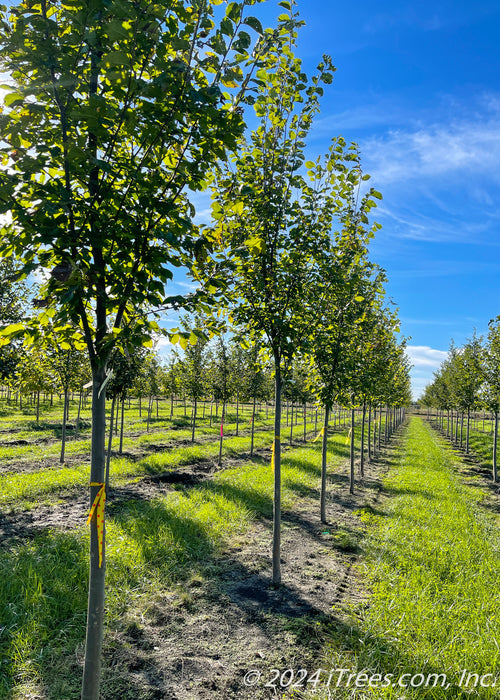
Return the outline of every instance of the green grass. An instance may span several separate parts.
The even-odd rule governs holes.
[[[331,668],[348,668],[355,673],[392,674],[395,681],[404,674],[411,674],[402,681],[409,684],[412,674],[424,674],[414,680],[419,689],[390,686],[359,690],[353,695],[353,681],[348,689],[343,682],[335,691],[335,698],[432,698],[499,697],[495,688],[474,688],[472,679],[467,689],[458,685],[464,668],[471,673],[500,675],[500,611],[498,589],[498,573],[500,562],[500,539],[496,517],[481,509],[482,492],[477,488],[462,483],[453,468],[457,456],[418,418],[413,418],[396,467],[385,481],[385,490],[390,496],[383,514],[365,511],[363,519],[371,524],[369,537],[364,543],[366,562],[365,576],[371,590],[368,606],[354,606],[348,621],[332,631]],[[434,676],[425,688],[428,674],[446,674],[449,687],[442,688],[440,678],[434,688]]]
[[[40,502],[50,502],[57,493],[77,490],[86,486],[88,479],[88,464],[84,463],[70,467],[56,466],[26,473],[8,472],[0,476],[0,504],[28,508],[35,506]],[[200,461],[217,459],[219,454],[219,442],[218,440],[185,447],[175,447],[153,453],[137,461],[117,457],[112,459],[110,468],[111,486],[118,486],[140,477],[174,470],[178,467]],[[249,450],[249,435],[225,438],[223,444],[223,459],[237,456]],[[257,431],[254,440],[254,449],[271,447],[273,434],[271,429]],[[308,425],[309,431],[314,427],[313,423]]]

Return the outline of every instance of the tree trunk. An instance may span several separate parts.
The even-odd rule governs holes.
[[[307,412],[307,408],[305,403],[304,402],[303,417],[303,442],[306,443],[306,438]]]
[[[251,458],[253,455],[254,445],[254,441],[255,419],[256,398],[254,395],[253,402],[252,414],[251,425],[251,439],[250,454]]]
[[[80,417],[82,410],[83,397],[82,396],[83,392],[80,388],[80,395],[78,398],[78,411],[76,415],[75,432],[75,440],[78,440],[78,436],[80,432]]]
[[[239,394],[237,391],[236,404],[236,436],[238,436],[239,432]]]
[[[294,416],[294,405],[292,401],[291,410],[290,430],[290,434],[289,439],[290,445],[292,445],[293,437]]]
[[[36,409],[36,422],[37,426],[39,425],[40,405],[40,391],[37,392]]]
[[[364,440],[365,428],[366,408],[366,404],[364,400],[363,405],[362,411],[361,434],[361,441],[360,464],[360,474],[363,479],[364,476]]]
[[[99,567],[99,542],[97,526],[97,514],[95,511],[90,524],[90,552],[89,587],[86,644],[81,700],[98,700],[99,696],[105,593],[105,525],[103,529],[102,550],[102,565]],[[92,504],[100,489],[100,485],[104,483],[105,469],[105,435],[106,431],[105,390],[98,394],[105,377],[105,370],[103,366],[95,370],[93,376],[91,464],[90,482],[96,485],[90,486],[90,504]]]
[[[147,423],[147,432],[149,432],[150,426],[151,417],[153,401],[153,397],[151,396],[150,395],[148,404]]]
[[[109,478],[110,460],[112,445],[113,432],[115,412],[116,398],[117,397],[113,397],[111,406],[111,410],[109,428],[108,443],[106,459],[106,474],[105,478],[106,488],[106,492],[108,492],[109,486]]]
[[[367,439],[368,445],[368,462],[371,463],[372,459],[372,455],[371,434],[371,426],[372,408],[370,404],[369,408],[368,417],[368,425],[367,429],[368,441]]]
[[[328,431],[328,427],[330,408],[325,406],[324,420],[322,442],[322,455],[321,478],[320,507],[320,514],[321,522],[327,524],[326,509],[326,498],[327,476],[327,451]]]
[[[60,458],[60,464],[64,463],[65,455],[66,433],[66,425],[68,412],[69,394],[67,389],[65,389],[64,396],[63,420],[62,425],[62,438]]]
[[[272,557],[272,581],[275,586],[281,584],[281,563],[280,559],[281,553],[281,449],[280,445],[281,431],[281,399],[282,385],[281,370],[279,358],[275,357],[275,406],[274,429],[273,455],[274,457],[274,486],[273,509],[273,534]]]
[[[220,431],[220,435],[219,456],[218,465],[221,466],[222,464],[222,458],[223,436],[223,430],[225,415],[225,402],[224,400],[222,407],[222,413]]]
[[[354,428],[355,422],[355,410],[353,407],[351,410],[351,424],[350,447],[350,487],[349,489],[351,494],[354,494],[354,442],[355,432]]]
[[[378,449],[380,452],[381,446],[381,441],[382,421],[383,409],[381,405],[379,408],[379,412],[378,433]]]
[[[492,458],[493,480],[496,484],[497,480],[497,451],[498,429],[498,411],[495,411],[494,416],[494,428],[493,451]]]
[[[122,397],[121,404],[121,415],[120,432],[119,453],[121,456],[123,452],[123,447],[124,425],[124,415],[125,397]]]
[[[466,454],[469,454],[469,448],[470,428],[470,409],[468,409],[467,414],[467,418],[466,439]]]
[[[193,442],[194,444],[195,436],[196,417],[197,413],[197,399],[195,396],[194,401],[193,411],[192,424],[192,437],[191,442]]]

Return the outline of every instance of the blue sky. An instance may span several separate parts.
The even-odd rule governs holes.
[[[383,226],[372,245],[372,258],[387,270],[389,281],[387,289],[399,308],[403,335],[411,336],[409,353],[414,364],[413,379],[415,394],[421,390],[444,357],[451,338],[460,345],[475,329],[484,334],[489,320],[500,313],[500,118],[500,4],[496,1],[423,0],[408,2],[389,0],[351,3],[314,0],[298,1],[298,9],[306,24],[299,34],[299,53],[309,74],[323,53],[331,54],[337,69],[333,84],[326,91],[310,144],[311,154],[325,152],[331,137],[339,134],[359,144],[365,170],[373,175],[371,184],[385,196],[374,216]],[[276,4],[269,3],[258,11],[270,24]]]

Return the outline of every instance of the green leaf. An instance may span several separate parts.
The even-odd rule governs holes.
[[[249,26],[262,36],[263,33],[263,28],[261,22],[256,18],[252,16],[251,16],[244,19],[243,23]]]
[[[382,200],[383,198],[382,194],[381,193],[377,191],[372,189],[371,191],[371,195],[377,199]]]
[[[4,104],[8,107],[10,107],[17,103],[22,103],[24,100],[24,96],[19,93],[13,92],[12,92],[5,95],[4,100]]]
[[[110,65],[128,65],[130,61],[130,58],[124,51],[119,50],[113,51],[109,53],[105,56],[103,60]]]

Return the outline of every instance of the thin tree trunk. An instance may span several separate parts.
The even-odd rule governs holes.
[[[467,418],[466,439],[466,454],[469,454],[469,448],[470,428],[470,409],[468,409],[467,414]]]
[[[364,400],[363,405],[362,411],[361,434],[361,441],[360,464],[360,472],[362,479],[364,476],[364,440],[365,428],[366,408],[366,404]]]
[[[39,425],[40,405],[40,391],[37,392],[36,411],[36,422],[37,426]]]
[[[370,404],[369,408],[368,417],[368,425],[367,429],[368,439],[367,441],[368,445],[368,462],[371,463],[372,459],[372,455],[371,434],[371,428],[372,408]]]
[[[220,467],[222,464],[222,459],[223,437],[223,430],[225,415],[225,402],[224,400],[222,407],[222,413],[220,431],[219,457],[218,464]]]
[[[305,403],[304,402],[303,422],[303,442],[306,443],[306,433],[307,415],[307,408]]]
[[[97,526],[97,514],[95,511],[90,524],[90,555],[86,647],[81,700],[97,700],[99,696],[100,672],[101,667],[105,590],[105,572],[106,568],[105,547],[105,524],[103,528],[102,543],[102,566],[99,560],[99,540]],[[90,486],[90,504],[91,506],[104,481],[105,473],[105,435],[106,431],[105,390],[98,394],[105,377],[105,368],[95,369],[93,379],[92,422],[91,467],[90,482],[95,485]]]
[[[60,458],[60,464],[64,463],[65,457],[66,432],[66,426],[68,410],[69,396],[67,388],[64,393],[64,406],[63,411],[62,434],[62,438]]]
[[[194,444],[195,436],[196,417],[197,413],[197,399],[195,396],[194,401],[193,411],[192,424],[192,437],[191,442],[193,442]]]
[[[253,456],[254,444],[254,440],[255,418],[256,397],[254,395],[253,400],[252,416],[251,423],[251,439],[250,454],[251,458]]]
[[[355,411],[353,407],[351,410],[351,424],[350,447],[350,486],[349,490],[351,494],[354,494],[354,442],[355,432],[354,428],[355,422]]]
[[[380,452],[381,446],[381,441],[382,423],[382,419],[383,411],[382,404],[379,408],[379,413],[378,434],[378,449]]]
[[[328,426],[330,410],[328,406],[325,406],[323,431],[322,442],[322,455],[321,478],[320,507],[320,514],[321,522],[327,523],[326,510],[326,499],[327,477],[327,456]]]
[[[120,432],[119,453],[121,456],[123,452],[123,448],[124,426],[124,413],[125,401],[125,397],[122,397],[121,404],[121,413]]]
[[[236,410],[236,436],[238,436],[239,432],[239,394],[237,391]]]
[[[112,445],[113,432],[115,412],[116,398],[117,397],[113,397],[111,407],[110,422],[109,427],[108,442],[106,460],[106,475],[105,479],[106,487],[106,492],[108,492],[109,486],[109,478],[110,460]]]
[[[149,432],[150,426],[152,408],[153,398],[151,395],[149,398],[148,406],[147,419],[147,432]]]
[[[493,449],[492,460],[493,480],[496,484],[498,475],[497,474],[497,452],[498,430],[498,411],[495,411],[494,416],[494,428]]]
[[[80,389],[78,409],[75,427],[74,439],[77,440],[79,435],[80,420],[82,403],[83,403],[82,394],[84,393]]]
[[[274,461],[274,486],[273,509],[273,533],[272,556],[272,581],[275,586],[281,584],[281,448],[280,444],[281,432],[281,397],[282,387],[281,368],[279,364],[279,358],[275,357],[275,407],[273,451]]]

